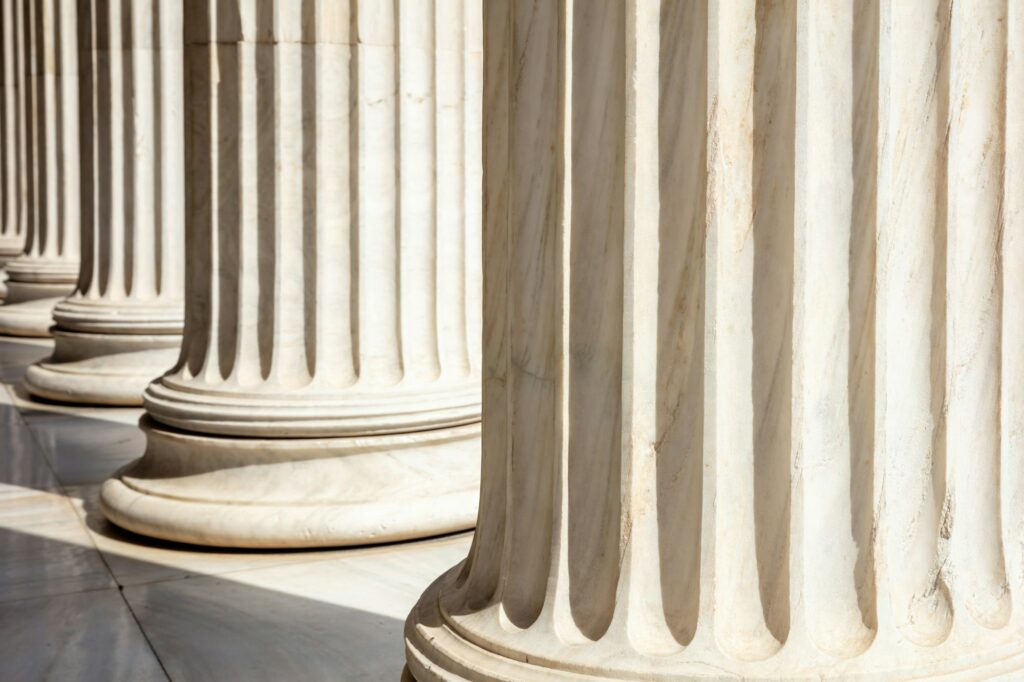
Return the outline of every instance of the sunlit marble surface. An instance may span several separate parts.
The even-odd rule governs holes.
[[[398,680],[404,664],[402,621],[431,579],[467,554],[469,534],[407,544],[342,550],[264,552],[215,550],[144,539],[110,525],[97,510],[98,484],[118,468],[139,455],[144,444],[135,424],[141,410],[81,408],[33,401],[20,386],[25,366],[49,354],[51,341],[0,339],[0,680]]]

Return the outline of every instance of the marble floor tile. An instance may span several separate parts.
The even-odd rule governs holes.
[[[108,411],[82,410],[76,414],[26,414],[25,419],[42,451],[62,485],[69,486],[102,482],[122,466],[142,455],[145,448],[145,437],[136,425],[142,410],[137,409]]]
[[[109,524],[96,507],[99,484],[113,471],[142,453],[144,440],[136,425],[141,410],[85,408],[33,400],[18,382],[26,364],[49,352],[49,344],[7,344],[0,338],[0,682],[30,680],[188,680],[399,680],[404,661],[402,629],[405,616],[429,581],[465,556],[472,538],[470,533],[397,545],[326,550],[266,552],[189,547],[140,537]]]
[[[329,560],[235,572],[230,575],[171,581],[124,588],[124,593],[172,680],[323,680],[398,681],[404,664],[402,629],[404,618],[424,588],[443,570],[462,559],[469,547],[468,535],[413,545],[391,546]]]
[[[53,352],[53,339],[40,339],[0,336],[0,381],[15,383],[21,380],[27,367],[31,364],[47,357]]]
[[[115,583],[101,557],[68,501],[59,493],[7,488],[0,492],[0,602],[113,587]]]
[[[12,402],[10,395],[0,383],[0,490],[10,487],[21,488],[48,489],[56,487],[59,483],[48,463],[40,454],[33,434]]]
[[[0,608],[0,680],[31,682],[80,680],[91,682],[145,682],[168,680],[117,589],[103,590],[36,599],[28,599],[3,604]]]

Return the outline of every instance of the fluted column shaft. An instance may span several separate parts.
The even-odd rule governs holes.
[[[412,674],[425,680],[778,678],[902,679],[951,673],[973,679],[1024,668],[1021,533],[1020,374],[1022,215],[1018,187],[1024,147],[1020,117],[1022,12],[1002,1],[692,3],[652,0],[532,3],[512,0],[485,4],[484,426],[481,513],[470,557],[428,590],[406,626]]]
[[[474,422],[479,419],[479,286],[473,249],[478,247],[478,200],[467,188],[466,155],[480,152],[466,122],[462,2],[404,2],[399,7],[323,2],[310,17],[286,4],[214,2],[189,18],[192,137],[190,163],[189,301],[181,360],[177,368],[149,391],[146,404],[157,419],[179,427],[218,433],[331,435],[405,431]]]
[[[0,268],[9,260],[22,253],[26,230],[24,204],[25,195],[24,152],[24,106],[25,74],[23,66],[24,52],[21,46],[24,8],[19,3],[7,2],[0,9],[0,42],[1,57],[0,75],[3,85],[3,100],[0,112],[0,146],[2,153],[0,160]],[[0,269],[0,301],[6,294],[5,276]]]
[[[414,482],[411,468],[395,474],[395,482],[406,481],[413,503],[434,484],[440,500],[457,489],[459,507],[436,530],[470,526],[478,465],[480,295],[479,80],[479,4],[460,0],[383,3],[373,1],[293,3],[246,0],[193,1],[185,8],[189,82],[187,296],[184,337],[178,366],[146,390],[145,405],[153,420],[188,432],[216,437],[315,438],[332,440],[323,450],[339,452],[358,445],[384,461],[400,444],[420,444],[419,466],[438,469]],[[340,527],[305,543],[357,541]],[[362,494],[377,498],[380,481],[373,479]],[[147,467],[159,460],[152,437]],[[281,488],[302,497],[300,488],[280,481]],[[390,537],[425,534],[396,528]],[[381,477],[372,464],[358,476]],[[280,442],[295,458],[303,448]],[[209,542],[258,542],[237,537]]]
[[[0,332],[24,335],[47,335],[53,304],[73,289],[78,270],[80,220],[77,26],[76,0],[40,0],[27,3],[15,2],[15,21],[22,30],[23,68],[25,75],[25,95],[17,100],[24,104],[26,152],[24,158],[26,213],[25,245],[22,255],[6,264],[8,290],[5,305],[0,311]]]
[[[184,271],[184,140],[183,59],[184,45],[182,7],[177,2],[167,6],[134,0],[90,0],[82,5],[80,54],[84,67],[82,123],[86,175],[83,180],[85,198],[83,261],[77,290],[67,303],[117,306],[121,315],[136,308],[159,308],[166,320],[151,325],[165,331],[181,330]],[[70,329],[85,323],[58,309],[57,321]]]
[[[174,364],[181,339],[184,285],[184,159],[183,24],[181,3],[156,3],[140,0],[91,0],[79,3],[79,43],[82,68],[81,99],[83,225],[82,262],[76,291],[54,308],[56,348],[53,357],[28,371],[26,384],[31,392],[52,399],[107,404],[141,404],[144,386]]]

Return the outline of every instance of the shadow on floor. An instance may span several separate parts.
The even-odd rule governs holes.
[[[83,410],[31,400],[19,386],[16,403],[5,384],[0,384],[0,680],[131,680],[404,680],[403,619],[420,592],[452,562],[451,554],[462,546],[428,540],[381,547],[328,550],[255,551],[192,547],[142,537],[112,526],[96,509],[97,484],[129,460],[140,455],[144,441],[126,411]],[[0,339],[0,381],[10,384],[23,377],[24,366],[49,354],[47,345]]]
[[[95,550],[8,529],[0,529],[2,581],[19,581],[26,595],[46,586],[81,591],[18,598],[0,603],[0,678],[10,680],[137,680],[164,679],[163,669],[171,680],[399,680],[404,662],[401,619],[235,581],[230,575],[183,579],[122,588],[112,584],[100,586],[106,576],[91,572],[69,576],[69,567],[81,569]],[[25,557],[44,555],[53,560],[41,566],[15,566],[18,555]],[[82,584],[84,578],[94,578],[96,585]]]

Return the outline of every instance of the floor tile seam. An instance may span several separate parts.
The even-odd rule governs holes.
[[[53,598],[116,589],[118,596],[127,610],[160,669],[165,679],[171,682],[171,678],[164,663],[145,630],[140,620],[124,594],[123,588],[97,544],[83,517],[70,499],[68,487],[59,477],[53,464],[47,456],[36,432],[31,428],[22,408],[18,403],[11,384],[3,381],[4,388],[10,398],[22,427],[27,431],[35,452],[35,456],[40,458],[51,473],[64,502],[69,508],[88,538],[89,542],[105,569],[111,584],[101,588],[72,591],[62,593],[24,598],[24,600]],[[0,601],[0,603],[11,604],[19,600]],[[53,489],[48,487],[48,491]]]
[[[25,417],[23,410],[13,399],[15,395],[11,384],[4,382],[4,386],[9,395],[12,399],[11,405],[16,412],[20,423],[24,430],[28,433],[33,446],[36,456],[40,458],[52,475],[62,496],[66,497],[66,487],[59,477],[53,464],[46,455],[46,451],[34,429],[31,428]],[[45,488],[52,491],[53,486]]]
[[[119,583],[126,589],[151,586],[187,580],[198,580],[206,578],[217,578],[251,572],[294,566],[305,566],[340,559],[345,557],[326,557],[322,558],[296,561],[287,561],[259,566],[253,566],[234,568],[223,571],[208,572],[204,571],[189,571],[183,575],[172,576],[139,582]],[[144,561],[144,560],[122,554],[122,557],[133,560]],[[101,555],[105,551],[100,549]]]
[[[104,555],[99,549],[83,515],[79,513],[78,509],[71,499],[68,486],[59,477],[54,466],[45,453],[46,451],[35,431],[29,426],[21,407],[15,406],[18,415],[30,435],[37,456],[41,457],[46,466],[50,469],[64,503],[71,511],[88,540],[91,547],[97,553],[98,557],[114,584],[120,589],[122,586],[111,568]],[[5,384],[9,394],[14,392],[10,384]]]
[[[118,587],[118,594],[127,609],[146,644],[160,668],[165,678],[168,682],[172,682],[172,678],[164,662],[132,605],[125,594],[124,587]]]
[[[8,599],[0,597],[0,605],[9,605],[27,601],[53,599],[78,595],[88,594],[98,592],[120,590],[118,585],[113,583],[107,585],[83,589],[71,590],[13,598]]]

